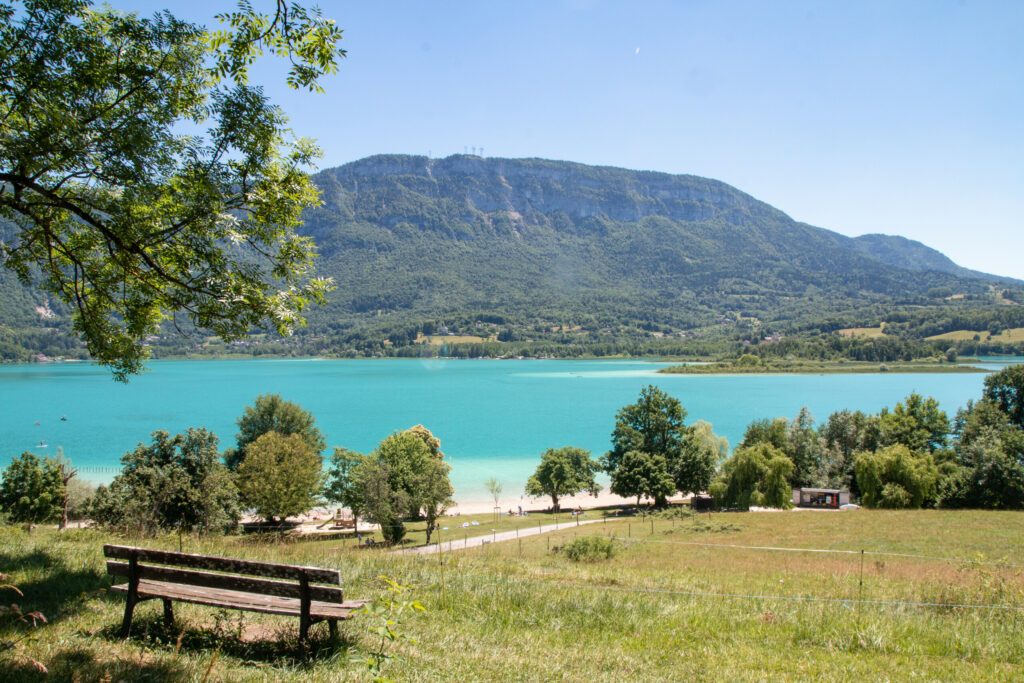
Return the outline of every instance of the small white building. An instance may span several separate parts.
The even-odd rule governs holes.
[[[792,502],[794,506],[804,508],[837,509],[850,502],[850,495],[849,491],[834,489],[808,488],[793,489]]]

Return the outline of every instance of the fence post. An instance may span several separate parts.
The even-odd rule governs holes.
[[[863,601],[863,581],[864,559],[865,552],[863,548],[861,551],[860,564],[859,592],[859,599]]]
[[[651,527],[651,535],[655,534],[654,533],[654,520],[652,515],[650,519]]]
[[[631,522],[627,524],[627,533],[628,537],[631,537]]]

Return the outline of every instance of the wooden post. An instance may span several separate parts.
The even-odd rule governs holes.
[[[163,612],[164,624],[168,629],[172,629],[174,626],[174,622],[173,603],[171,599],[165,598],[163,600]]]
[[[138,588],[139,578],[137,565],[138,561],[136,553],[132,552],[129,557],[129,578],[128,589],[126,597],[126,604],[121,629],[119,633],[120,637],[125,638],[129,635],[132,622],[133,613],[135,606],[138,601]]]
[[[338,639],[338,625],[336,619],[328,619],[329,630],[330,636],[332,643],[336,643]]]
[[[306,644],[311,623],[310,608],[311,610],[311,600],[308,575],[303,571],[300,575],[300,633],[299,638],[301,643]]]

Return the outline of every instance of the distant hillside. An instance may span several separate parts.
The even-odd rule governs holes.
[[[862,253],[887,264],[914,271],[937,271],[969,278],[976,278],[1006,284],[1021,284],[1020,281],[968,269],[958,265],[944,254],[917,241],[898,236],[878,234],[868,234],[853,239],[854,246]]]
[[[388,354],[438,332],[602,350],[643,352],[648,346],[627,345],[637,340],[759,339],[774,333],[796,334],[893,321],[897,311],[972,310],[992,305],[994,277],[962,269],[934,250],[902,238],[867,236],[855,239],[795,221],[779,210],[724,183],[704,178],[537,159],[486,159],[464,154],[436,160],[420,156],[391,155],[371,157],[318,173],[314,179],[322,191],[323,206],[307,213],[303,231],[316,239],[321,253],[319,271],[339,283],[327,306],[312,313],[309,327],[288,344],[256,340],[242,351],[292,349],[304,353]],[[7,303],[0,299],[0,325],[23,326],[25,295],[5,286]],[[165,334],[159,345],[203,351],[211,345],[203,336],[180,342]]]

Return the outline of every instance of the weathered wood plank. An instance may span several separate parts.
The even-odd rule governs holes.
[[[109,558],[129,560],[133,555],[139,560],[162,564],[275,578],[299,580],[304,574],[310,582],[341,585],[340,572],[337,570],[262,562],[175,552],[117,545],[104,545],[104,555]]]
[[[291,598],[302,598],[302,589],[300,583],[294,583],[226,574],[219,574],[204,571],[157,566],[139,563],[137,567],[140,578],[172,583],[240,591]],[[340,587],[311,586],[309,586],[310,596],[313,600],[336,603],[343,603],[343,593]],[[107,573],[116,576],[129,576],[129,564],[124,562],[109,560],[107,564]]]
[[[165,598],[182,602],[288,616],[301,616],[301,607],[299,599],[260,595],[228,590],[204,588],[146,580],[140,580],[138,587],[138,595],[143,598]],[[310,615],[313,620],[334,619],[350,619],[353,615],[353,611],[365,605],[366,601],[358,600],[341,603],[312,602],[310,606]],[[122,592],[127,591],[127,584],[112,585],[111,590]]]

